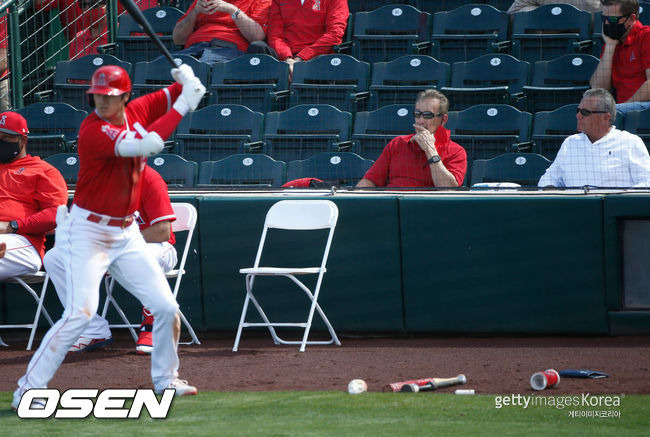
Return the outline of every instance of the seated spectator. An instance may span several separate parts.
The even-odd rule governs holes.
[[[616,105],[613,97],[607,90],[595,88],[585,92],[577,111],[577,129],[580,133],[569,136],[565,139],[555,160],[540,179],[538,187],[577,187],[590,186],[607,188],[620,187],[650,187],[650,156],[641,138],[625,131],[620,131],[613,125],[616,117]]]
[[[90,54],[98,54],[98,46],[108,43],[108,33],[106,15],[106,6],[100,3],[92,5],[85,3],[86,7],[84,11],[89,19],[88,27],[78,32],[75,37],[70,43],[69,48],[69,59],[74,60]]]
[[[0,281],[15,276],[35,273],[41,268],[44,252],[45,234],[56,227],[55,219],[58,206],[66,204],[68,199],[66,183],[60,173],[52,166],[38,157],[33,157],[27,154],[28,131],[27,122],[20,114],[13,112],[0,113]]]
[[[566,4],[574,6],[579,9],[590,12],[596,12],[600,10],[600,0],[515,0],[507,11],[510,14],[521,12],[527,12],[548,4]]]
[[[270,54],[280,60],[286,61],[290,66],[290,74],[293,72],[293,62],[306,61],[319,55],[332,53],[332,46],[341,43],[347,24],[349,13],[347,0],[273,0],[270,9],[268,29],[268,44],[272,50]],[[265,43],[253,42],[250,51],[254,51],[253,47],[265,46]],[[264,47],[259,52],[267,53]]]
[[[428,89],[419,93],[416,99],[414,112],[415,120],[414,126],[415,134],[400,136],[390,141],[377,160],[355,187],[457,187],[461,185],[465,176],[467,165],[466,151],[459,145],[450,139],[450,131],[443,127],[448,118],[449,100],[437,90]]]
[[[602,17],[603,21],[602,32],[605,45],[602,52],[599,64],[592,76],[590,82],[592,88],[603,88],[615,93],[618,110],[624,114],[629,111],[641,110],[650,108],[650,26],[645,26],[638,20],[639,12],[639,0],[602,0]]]
[[[195,0],[184,15],[177,23],[173,31],[173,40],[175,44],[184,46],[184,50],[174,53],[178,55],[183,54],[195,56],[202,61],[210,63],[225,61],[233,59],[247,52],[250,42],[265,40],[269,9],[272,0],[234,0],[230,3],[222,0]]]

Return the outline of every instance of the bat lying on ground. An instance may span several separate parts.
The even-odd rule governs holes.
[[[458,376],[451,378],[426,378],[415,380],[392,383],[383,387],[383,392],[397,392],[401,391],[405,392],[432,391],[445,387],[456,385],[466,384],[467,380],[464,374],[459,374]]]

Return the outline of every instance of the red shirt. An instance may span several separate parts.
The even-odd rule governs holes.
[[[168,193],[167,186],[160,174],[151,167],[146,166],[142,176],[142,194],[138,210],[140,214],[140,218],[138,221],[139,227],[141,231],[161,221],[174,221],[176,217],[173,210]],[[175,237],[172,231],[169,241],[170,244],[175,244]]]
[[[213,14],[199,14],[196,20],[194,31],[190,35],[185,44],[185,48],[200,42],[208,42],[215,38],[218,39],[231,42],[236,44],[239,50],[246,52],[250,43],[241,33],[237,25],[232,19],[230,15],[224,12],[217,12]],[[265,32],[267,27],[269,8],[272,0],[236,0],[228,2],[236,6],[248,16],[261,25]],[[184,15],[179,20],[179,22],[185,18],[194,8],[197,0],[195,0]]]
[[[268,43],[278,54],[280,60],[298,56],[304,60],[308,60],[318,55],[332,53],[332,46],[341,43],[346,27],[349,14],[347,0],[305,0],[303,5],[299,0],[273,0],[270,10],[269,20]]]
[[[650,26],[643,26],[639,20],[633,27],[624,42],[617,44],[612,61],[612,85],[616,92],[616,99],[617,103],[625,103],[641,86],[647,79],[645,70],[650,68]]]
[[[397,137],[390,141],[374,164],[363,177],[369,180],[379,187],[434,187],[426,155],[416,143],[410,141],[414,134]],[[436,141],[435,145],[442,162],[446,168],[455,178],[460,186],[463,181],[467,166],[467,160],[466,151],[458,144],[450,140],[450,131],[441,126],[436,131],[434,135]]]
[[[99,117],[95,111],[87,116],[81,124],[78,140],[78,150],[80,165],[79,176],[73,203],[93,212],[114,217],[124,217],[134,213],[140,202],[141,188],[140,177],[147,160],[143,157],[117,157],[116,143],[129,131],[134,131],[133,124],[138,122],[149,131],[155,131],[164,139],[168,138],[182,118],[178,112],[169,109],[182,90],[181,84],[175,83],[169,87],[133,100],[125,108],[126,123],[118,126],[112,124]]]
[[[8,221],[17,220],[19,229],[18,233],[26,237],[43,258],[44,253],[45,233],[56,227],[56,210],[59,205],[67,204],[68,198],[66,183],[60,173],[53,166],[37,157],[26,156],[6,164],[0,164],[0,221]]]

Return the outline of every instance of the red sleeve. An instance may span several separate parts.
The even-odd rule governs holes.
[[[292,57],[292,52],[288,44],[284,35],[284,24],[278,0],[273,0],[270,8],[269,17],[269,26],[267,38],[269,46],[270,46],[277,52],[279,61]]]
[[[0,20],[0,48],[7,48],[8,46],[7,29],[7,20],[6,16],[3,16]],[[6,61],[6,56],[5,58],[5,63]]]
[[[385,187],[388,182],[389,171],[392,147],[399,138],[400,137],[396,137],[386,146],[379,157],[369,170],[365,173],[364,178],[369,180],[379,187]]]
[[[304,60],[308,60],[319,55],[332,52],[332,46],[341,43],[347,24],[349,14],[349,10],[347,0],[335,0],[328,3],[327,17],[326,24],[326,32],[312,44],[302,49],[297,56]]]
[[[197,0],[194,0],[187,10],[183,16],[181,16],[177,22],[178,23],[185,19],[190,12],[194,9]]]
[[[442,159],[442,161],[446,169],[454,176],[457,181],[459,186],[461,186],[465,177],[467,166],[467,155],[465,149],[456,143],[450,141],[449,148],[450,153]]]
[[[27,235],[42,235],[56,227],[56,210],[59,205],[66,204],[68,199],[67,186],[59,171],[47,163],[42,162],[43,170],[42,176],[38,179],[38,185],[34,195],[37,204],[39,208],[39,212],[18,221],[19,233]]]
[[[271,4],[271,0],[257,0],[252,2],[253,3],[247,15],[255,21],[261,26],[266,34],[269,22],[269,11]]]
[[[182,118],[179,113],[171,108],[172,104],[178,97],[182,90],[182,85],[175,83],[164,89],[140,97],[132,101],[129,105],[129,109],[135,113],[145,117],[144,127],[149,131],[155,131],[165,140],[169,138]]]
[[[147,165],[145,172],[146,173],[139,210],[146,222],[140,225],[140,229],[144,229],[161,221],[173,221],[176,219],[168,193],[167,186],[160,174]]]

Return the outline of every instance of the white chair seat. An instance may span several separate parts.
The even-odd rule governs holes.
[[[325,267],[338,217],[338,209],[334,203],[328,200],[283,200],[274,204],[267,213],[255,261],[254,267],[240,269],[240,273],[246,274],[246,295],[234,344],[233,351],[237,351],[243,328],[252,327],[267,327],[275,344],[300,344],[300,351],[304,352],[306,345],[341,344],[332,326],[317,301],[326,267]],[[259,265],[266,239],[268,229],[277,229],[298,231],[307,230],[329,229],[327,240],[323,254],[320,267],[265,267]],[[252,292],[256,276],[270,276],[287,277],[303,291],[311,303],[310,308],[306,322],[271,322],[266,315],[257,299]],[[331,335],[331,339],[327,341],[308,341],[308,337],[315,311],[319,314]],[[305,329],[301,341],[285,341],[276,334],[275,327],[292,327]],[[319,274],[313,292],[295,276],[307,274]],[[248,306],[251,301],[263,320],[263,323],[246,321]]]
[[[321,271],[326,272],[325,268],[322,269],[318,267],[300,268],[291,268],[269,267],[259,267],[257,268],[248,268],[240,269],[240,273],[244,274],[267,275],[293,275],[316,274],[320,273]]]

